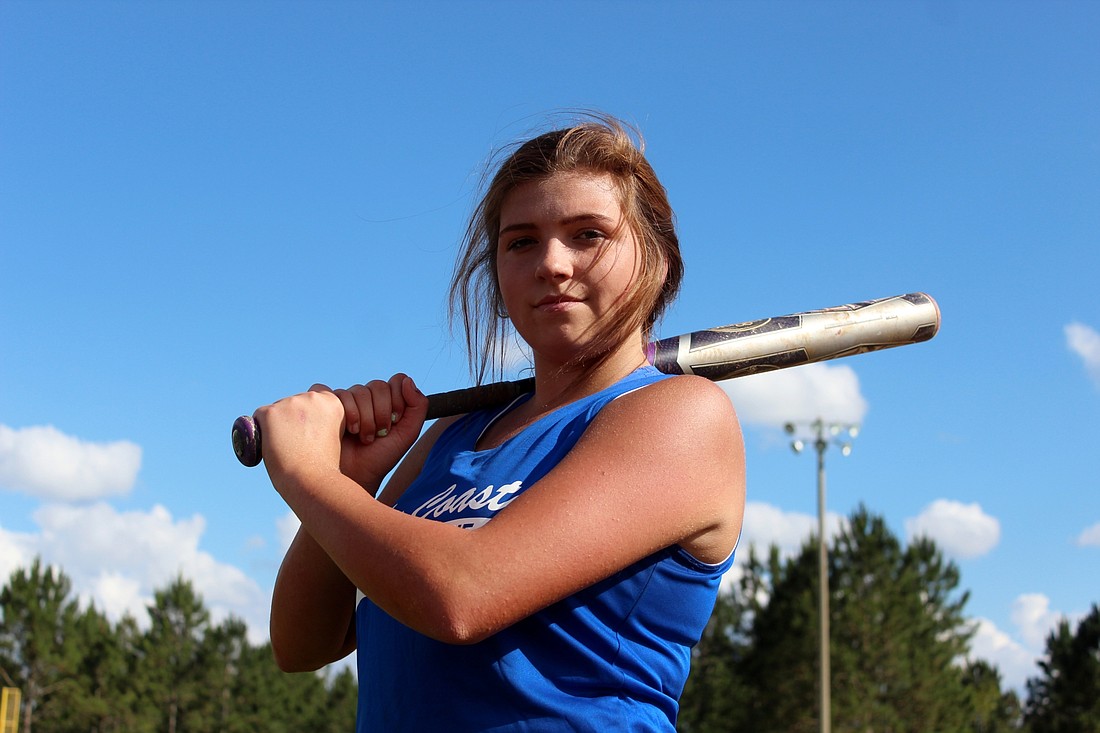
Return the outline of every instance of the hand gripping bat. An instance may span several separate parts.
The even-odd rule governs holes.
[[[692,374],[718,381],[926,341],[937,333],[940,323],[939,307],[930,295],[918,292],[687,333],[650,343],[647,348],[647,359],[659,370],[667,374]],[[533,389],[533,377],[522,380],[496,383],[429,395],[428,420],[501,405]],[[242,416],[233,423],[232,444],[239,461],[246,466],[256,466],[262,459],[260,428],[250,416]]]

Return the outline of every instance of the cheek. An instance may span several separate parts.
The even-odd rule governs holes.
[[[616,251],[607,253],[604,277],[607,277],[608,283],[613,285],[614,289],[621,291],[630,290],[640,277],[640,255],[635,244],[631,242],[618,247]]]
[[[511,271],[507,268],[498,267],[496,274],[497,291],[506,308],[509,307],[510,303],[517,297],[518,289],[518,279],[515,272]]]

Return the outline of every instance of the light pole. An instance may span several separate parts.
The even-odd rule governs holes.
[[[814,436],[813,445],[817,454],[818,530],[819,538],[819,576],[818,581],[819,609],[820,659],[820,733],[831,733],[831,720],[829,624],[829,596],[827,554],[825,531],[826,501],[825,496],[826,487],[824,456],[829,445],[834,444],[840,447],[842,455],[847,456],[851,451],[851,442],[840,438],[842,432],[853,440],[858,434],[859,427],[855,424],[827,423],[820,418],[809,424]],[[792,438],[791,447],[797,453],[801,453],[805,445],[802,440],[794,438],[797,429],[795,423],[786,423],[785,430]]]

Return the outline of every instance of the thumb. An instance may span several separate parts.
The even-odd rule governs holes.
[[[406,406],[405,415],[411,415],[418,421],[423,421],[426,419],[429,403],[428,397],[421,392],[411,377],[406,376],[401,385],[402,395],[405,401]]]

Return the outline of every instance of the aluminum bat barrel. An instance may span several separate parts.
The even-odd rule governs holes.
[[[919,292],[790,315],[753,321],[690,333],[649,344],[649,359],[660,371],[670,374],[692,374],[718,381],[930,340],[937,333],[940,323],[940,310],[934,299]]]

